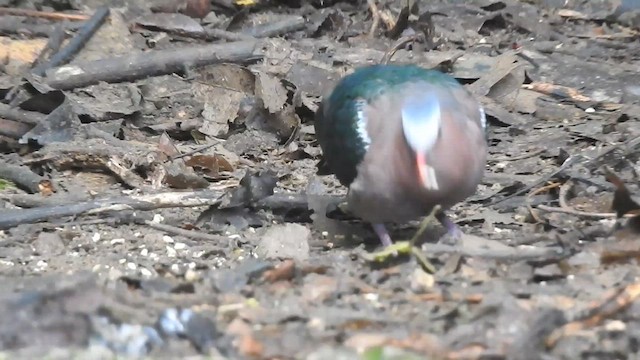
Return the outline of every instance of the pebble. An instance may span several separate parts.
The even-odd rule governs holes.
[[[169,236],[165,235],[162,238],[165,243],[173,243],[175,242],[173,238]]]
[[[418,268],[413,271],[410,277],[410,286],[411,290],[415,293],[425,293],[432,289],[435,283],[435,279],[434,276],[426,272],[422,268]]]
[[[143,267],[141,268],[140,269],[140,274],[144,277],[150,278],[154,274],[148,269]]]
[[[189,269],[185,272],[184,277],[187,282],[194,282],[199,280],[200,278],[200,276],[198,272],[194,270],[190,269]]]
[[[167,246],[166,245],[167,256],[170,257],[175,257],[177,256],[177,252],[176,251],[173,247]]]
[[[56,233],[45,232],[41,232],[38,236],[36,240],[33,241],[32,245],[33,251],[39,254],[50,256],[63,254],[66,250],[66,247],[60,236]]]
[[[256,254],[260,257],[266,259],[279,259],[290,258],[299,261],[307,260],[309,257],[309,242],[311,235],[311,231],[306,227],[302,225],[293,223],[287,223],[272,226],[266,231],[256,249]]]

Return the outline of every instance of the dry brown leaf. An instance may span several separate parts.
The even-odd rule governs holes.
[[[264,272],[262,277],[265,281],[269,282],[286,281],[290,280],[294,277],[295,273],[295,261],[290,259],[286,259],[280,263],[274,268],[270,270]]]
[[[262,100],[264,106],[270,113],[275,114],[282,111],[287,101],[287,92],[280,79],[264,72],[257,72],[256,74],[255,95]]]
[[[217,154],[211,155],[201,155],[192,155],[189,159],[185,161],[185,164],[197,170],[200,169],[205,170],[206,175],[213,177],[218,177],[221,171],[230,172],[234,170],[233,166],[221,155]]]
[[[515,92],[520,88],[524,79],[524,69],[521,63],[518,62],[515,52],[506,52],[497,58],[493,66],[491,71],[483,75],[475,82],[468,87],[475,95],[484,96],[497,100]]]
[[[16,40],[6,37],[0,37],[0,59],[25,63],[31,63],[35,60],[46,45],[47,41],[46,39],[36,39]]]

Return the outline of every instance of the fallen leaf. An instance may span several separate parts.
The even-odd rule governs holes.
[[[507,52],[497,57],[491,71],[483,75],[476,81],[468,87],[475,94],[479,96],[486,96],[496,100],[504,97],[518,90],[524,80],[524,69],[521,63],[517,62],[517,55],[513,52]]]
[[[250,333],[241,337],[239,342],[237,346],[238,352],[244,356],[262,358],[264,351],[264,345],[253,337]]]
[[[169,158],[179,155],[180,153],[171,139],[166,132],[163,132],[158,141],[158,148],[161,152],[161,153],[165,155]]]
[[[214,178],[219,177],[221,171],[230,172],[234,170],[233,166],[222,156],[218,154],[212,155],[192,155],[189,159],[185,161],[185,164],[197,170],[201,169],[205,170],[206,175]]]
[[[263,280],[273,283],[279,281],[287,281],[293,279],[295,272],[295,262],[290,259],[286,259],[280,263],[274,268],[270,270],[265,271],[262,276]]]
[[[287,101],[288,92],[283,85],[280,79],[276,78],[276,77],[260,71],[255,73],[256,77],[255,94],[263,103],[266,110],[273,114],[277,113],[282,110]]]
[[[16,61],[21,63],[30,64],[35,60],[46,45],[47,41],[46,39],[38,39],[16,40],[6,37],[0,37],[0,58],[4,61]]]

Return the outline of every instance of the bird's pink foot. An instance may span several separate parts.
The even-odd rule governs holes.
[[[439,242],[444,243],[454,244],[460,241],[463,235],[464,235],[462,231],[459,226],[452,221],[443,211],[436,215],[436,216],[440,223],[447,229],[447,233],[442,237],[440,238]]]
[[[387,247],[391,245],[392,245],[391,237],[390,236],[384,224],[380,223],[375,223],[371,225],[379,238],[383,246],[383,247]]]

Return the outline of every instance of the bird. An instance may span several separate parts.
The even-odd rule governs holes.
[[[487,153],[487,122],[483,108],[470,92],[451,75],[432,69],[428,69],[412,64],[379,64],[360,67],[342,78],[319,104],[314,119],[314,128],[322,155],[317,167],[319,175],[334,174],[342,185],[348,188],[346,199],[347,211],[370,224],[385,248],[393,244],[386,223],[406,223],[427,215],[439,204],[441,210],[435,216],[454,239],[459,239],[463,234],[459,227],[447,216],[445,211],[474,194],[484,175]]]

